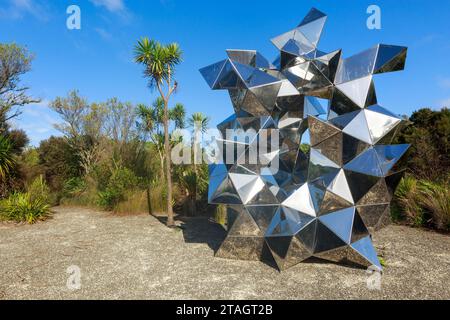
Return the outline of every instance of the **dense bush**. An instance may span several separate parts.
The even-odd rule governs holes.
[[[41,200],[45,203],[49,204],[53,204],[54,199],[52,199],[50,192],[50,190],[42,176],[41,174],[40,176],[33,180],[31,184],[27,186],[27,192],[30,193],[31,198],[34,199],[36,198]]]
[[[84,179],[80,177],[72,177],[65,181],[63,189],[63,196],[66,197],[77,197],[81,195],[82,193],[86,191],[87,185],[85,179]]]
[[[425,179],[433,181],[443,181],[447,183],[450,176],[450,110],[446,108],[437,111],[425,108],[412,113],[410,120],[412,124],[405,127],[401,130],[396,138],[396,143],[408,143],[412,145],[402,159],[402,163],[406,165],[410,174],[419,179]]]
[[[184,213],[192,216],[202,211],[198,203],[198,199],[201,202],[207,202],[205,197],[208,187],[208,169],[206,165],[198,165],[195,169],[188,166],[180,166],[175,170],[176,176],[176,180],[182,189],[184,193],[185,198],[183,204],[183,211]]]
[[[138,184],[138,179],[135,175],[130,169],[121,167],[116,167],[113,171],[110,178],[105,190],[99,192],[98,194],[99,198],[98,202],[100,206],[106,209],[112,209],[121,201],[126,200],[126,194],[127,190],[132,190],[136,188]]]
[[[81,177],[69,178],[64,185],[63,191],[61,194],[61,198],[58,204],[64,205],[75,206],[79,206],[98,207],[98,194],[97,183],[92,177],[86,176],[88,177]]]
[[[28,147],[21,154],[17,156],[17,161],[18,169],[20,173],[20,177],[23,181],[25,185],[30,183],[38,177],[42,175],[45,181],[45,173],[42,169],[42,167],[39,162],[39,152],[38,148]]]
[[[29,143],[29,139],[25,132],[26,131],[14,129],[16,130],[7,130],[9,131],[5,134],[11,142],[12,146],[12,150],[14,154],[18,155],[22,153],[27,144]]]
[[[62,190],[65,181],[71,178],[80,176],[81,168],[79,162],[79,157],[67,139],[62,137],[53,137],[53,136],[48,139],[41,142],[38,149],[39,157],[39,163],[43,172],[44,172],[46,181],[48,182],[52,190]]]

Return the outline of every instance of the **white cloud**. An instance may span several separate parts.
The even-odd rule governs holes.
[[[121,12],[126,10],[123,0],[90,0],[94,5],[104,7],[109,11],[112,12]]]
[[[46,99],[42,99],[40,102],[31,104],[31,106],[42,107],[48,108],[47,107],[49,106],[50,102],[50,101]]]
[[[422,36],[417,39],[414,44],[416,46],[422,46],[429,45],[441,39],[441,35],[437,34],[428,34],[423,36]]]
[[[160,0],[161,5],[163,5],[165,7],[173,7],[174,5],[173,1],[171,0]]]
[[[25,115],[29,115],[35,117],[36,117],[40,120],[42,120],[52,125],[58,122],[58,121],[57,117],[52,115],[53,111],[49,108],[49,103],[51,103],[47,100],[43,100],[39,103],[36,103],[25,106],[22,110]]]
[[[96,6],[99,7],[103,8],[119,17],[123,23],[128,23],[132,20],[133,16],[132,12],[127,8],[124,2],[124,0],[88,0]],[[97,33],[99,33],[98,30]]]
[[[441,107],[446,107],[450,108],[450,98],[446,98],[448,99],[443,99],[439,101],[438,102],[438,106]]]
[[[49,11],[48,7],[41,2],[43,1],[33,0],[9,0],[9,5],[4,7],[5,8],[0,8],[0,17],[6,19],[21,19],[26,16],[30,15],[42,21],[48,21],[49,17],[48,11]]]
[[[22,108],[22,114],[17,118],[13,119],[12,123],[11,123],[14,128],[23,129],[27,134],[30,140],[30,144],[34,146],[38,146],[40,141],[46,139],[52,135],[59,135],[60,133],[54,128],[54,124],[61,122],[58,118],[57,114],[48,108],[49,102],[48,100],[42,100],[42,102],[28,105]]]
[[[111,33],[107,32],[105,29],[101,28],[95,28],[95,30],[100,36],[102,38],[105,40],[112,40],[113,37]]]
[[[450,78],[440,77],[438,80],[438,82],[439,86],[445,89],[450,89]]]

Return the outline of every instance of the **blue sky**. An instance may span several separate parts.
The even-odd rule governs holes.
[[[398,114],[408,114],[421,107],[427,106],[435,108],[450,104],[450,64],[448,60],[450,49],[450,0],[426,0],[339,0],[256,1],[248,0],[204,1],[146,0],[0,0],[0,42],[14,42],[25,45],[36,55],[32,70],[23,80],[31,89],[30,93],[41,98],[42,103],[24,107],[23,113],[14,125],[26,130],[34,146],[55,132],[52,124],[60,120],[47,106],[49,101],[75,88],[90,101],[102,101],[115,96],[122,100],[137,103],[150,103],[156,96],[156,92],[150,92],[142,75],[142,68],[132,62],[133,45],[143,35],[164,42],[178,42],[184,52],[184,62],[178,67],[177,78],[180,87],[172,102],[182,102],[189,113],[200,111],[210,116],[213,126],[232,113],[232,108],[226,91],[210,91],[197,69],[224,58],[226,48],[256,49],[272,61],[277,52],[269,39],[295,27],[312,6],[328,14],[328,20],[319,47],[323,52],[342,48],[344,56],[348,56],[379,43],[403,45],[409,47],[406,71],[380,75],[375,78],[379,103]],[[66,25],[66,8],[73,3],[81,8],[81,30],[67,30]],[[369,30],[366,26],[367,8],[371,3],[381,7],[381,30]]]

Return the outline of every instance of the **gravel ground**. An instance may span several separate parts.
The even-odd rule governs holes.
[[[316,261],[300,264],[281,273],[265,263],[221,259],[213,256],[224,235],[220,227],[203,218],[191,218],[182,222],[182,228],[168,229],[157,219],[148,215],[126,216],[115,216],[109,213],[77,208],[60,207],[56,209],[52,219],[32,225],[0,224],[0,299],[432,299],[450,299],[450,237],[433,232],[392,225],[374,234],[375,245],[387,264],[381,279],[381,290],[367,288],[367,281],[370,275],[364,270]],[[67,285],[70,273],[78,267],[80,271],[81,287],[77,289],[69,289]]]

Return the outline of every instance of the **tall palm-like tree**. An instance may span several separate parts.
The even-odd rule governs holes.
[[[160,158],[161,180],[165,182],[164,175],[164,160],[165,154],[164,135],[161,129],[163,127],[164,115],[164,100],[159,96],[152,104],[150,108],[142,103],[137,106],[137,114],[139,121],[139,125],[141,130],[149,135],[150,139],[157,151]],[[173,108],[169,109],[169,120],[173,122],[175,130],[184,128],[185,124],[185,109],[183,104],[177,103]],[[169,138],[171,145],[177,142],[173,134],[169,134]]]
[[[209,117],[208,117],[201,112],[194,112],[188,120],[188,122],[189,126],[197,128],[203,132],[204,133],[208,129],[209,121],[210,121]]]
[[[201,112],[197,112],[192,114],[188,121],[189,126],[193,129],[193,139],[192,144],[193,142],[194,160],[194,171],[197,175],[197,162],[202,159],[197,159],[199,150],[199,144],[198,137],[200,133],[205,133],[208,128],[209,122],[210,119],[202,113]],[[201,147],[200,150],[201,152]]]
[[[209,117],[205,116],[202,112],[197,112],[192,114],[188,121],[189,126],[193,129],[193,137],[192,141],[193,149],[193,162],[195,178],[196,183],[192,186],[193,190],[190,193],[192,198],[193,198],[192,210],[196,210],[196,204],[195,202],[197,197],[198,191],[198,182],[200,181],[197,166],[198,162],[202,160],[202,156],[200,143],[198,140],[200,133],[205,133],[208,128],[209,122]],[[200,159],[197,158],[200,156]]]
[[[186,190],[188,208],[187,206],[187,213],[192,216],[196,213],[196,199],[199,192],[203,193],[208,187],[207,179],[204,174],[200,174],[193,172],[192,168],[188,168],[181,171],[179,174],[178,178],[182,187]]]
[[[170,112],[169,116],[172,121],[174,121],[175,127],[175,129],[183,129],[185,126],[185,120],[186,112],[183,104],[179,103],[175,103],[177,104],[170,110]]]
[[[174,43],[163,45],[156,41],[146,38],[142,38],[136,45],[134,49],[135,62],[144,65],[144,76],[149,79],[149,87],[157,89],[164,102],[164,114],[163,118],[164,132],[164,140],[166,164],[167,194],[167,226],[174,226],[172,200],[171,158],[169,136],[169,112],[168,108],[169,100],[171,96],[177,88],[177,82],[173,79],[175,68],[182,60],[182,53],[178,44]]]
[[[164,109],[164,103],[163,98],[159,97],[153,102],[151,108],[143,104],[139,104],[137,108],[137,114],[140,121],[141,130],[149,134],[150,139],[157,151],[160,159],[160,177],[161,181],[165,181],[164,176],[165,176],[164,171],[164,159],[165,155],[164,146],[164,135],[161,130],[162,125],[163,127]]]

